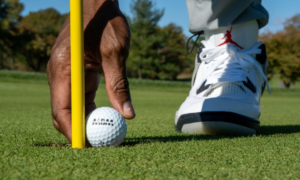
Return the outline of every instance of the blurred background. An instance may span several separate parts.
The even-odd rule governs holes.
[[[191,78],[194,65],[195,50],[190,54],[186,54],[186,41],[192,35],[188,30],[188,15],[185,0],[119,0],[120,8],[128,19],[132,34],[130,54],[127,63],[127,69],[129,78],[164,80],[185,80]],[[69,0],[53,0],[49,1],[41,0],[0,0],[0,70],[44,72],[54,43],[61,27],[69,11]],[[266,43],[270,65],[268,76],[269,79],[276,78],[280,79],[283,87],[292,88],[297,81],[299,81],[300,73],[300,1],[294,0],[285,0],[284,2],[279,0],[263,0],[262,3],[269,12],[270,15],[269,24],[260,30],[260,39]],[[192,40],[188,45],[189,48],[193,47],[194,41]],[[140,39],[141,35],[143,38],[142,42]]]

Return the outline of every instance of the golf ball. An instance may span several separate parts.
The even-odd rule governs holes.
[[[116,110],[112,108],[108,107],[102,107],[96,109],[92,112],[90,113],[86,119],[86,134],[87,139],[89,142],[93,147],[110,146],[117,146],[121,144],[125,138],[127,131],[127,126],[125,120],[120,113]]]

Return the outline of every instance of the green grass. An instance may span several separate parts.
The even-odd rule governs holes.
[[[8,72],[0,72],[0,179],[300,179],[300,92],[297,86],[293,89],[289,90],[280,89],[273,86],[271,96],[266,91],[261,101],[262,110],[260,135],[249,137],[186,135],[174,132],[174,119],[175,113],[188,94],[189,88],[189,83],[181,82],[177,83],[173,82],[148,81],[130,80],[132,97],[137,115],[135,119],[127,122],[128,132],[125,141],[119,148],[106,148],[72,149],[65,138],[52,127],[49,90],[45,75],[33,73],[16,73],[13,78]],[[110,106],[103,83],[101,82],[96,100],[98,106]]]

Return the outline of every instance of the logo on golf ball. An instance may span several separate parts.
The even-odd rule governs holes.
[[[97,118],[99,119],[94,119],[92,125],[103,125],[114,126],[114,122],[111,118],[111,120],[107,119],[103,119]]]

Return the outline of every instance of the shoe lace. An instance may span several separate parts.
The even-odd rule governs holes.
[[[267,86],[269,93],[271,93],[267,78],[262,70],[261,66],[258,63],[251,55],[257,54],[261,54],[261,49],[256,48],[252,48],[244,50],[240,49],[234,45],[229,44],[218,47],[208,48],[203,48],[202,52],[200,56],[202,63],[209,63],[208,69],[204,75],[199,82],[193,86],[199,88],[206,79],[206,84],[214,83],[218,83],[240,81],[246,81],[246,75],[252,67],[256,68],[263,78]],[[203,41],[204,46],[207,47],[209,46]]]

